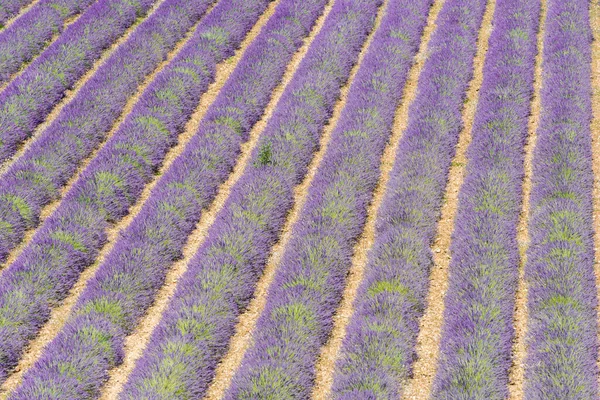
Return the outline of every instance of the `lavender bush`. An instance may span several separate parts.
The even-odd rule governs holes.
[[[220,3],[201,23],[194,36],[170,66],[158,76],[112,139],[85,171],[56,211],[37,232],[31,242],[21,255],[0,277],[0,371],[8,371],[16,362],[26,342],[36,334],[42,324],[47,320],[50,308],[64,297],[75,281],[80,271],[92,263],[106,239],[106,227],[124,216],[160,163],[169,146],[173,144],[196,105],[202,92],[214,77],[216,63],[230,55],[266,7],[268,0],[246,1]],[[22,298],[18,294],[28,292],[30,297]]]
[[[54,122],[41,133],[39,138],[17,162],[12,165],[0,182],[0,261],[4,261],[12,249],[21,242],[26,230],[36,227],[42,207],[58,197],[61,189],[76,171],[81,161],[93,151],[104,138],[120,114],[127,101],[148,74],[152,72],[185,34],[202,16],[214,0],[169,0],[160,6],[100,68],[97,72],[82,88],[78,94],[64,109]],[[194,106],[188,104],[189,110]],[[168,96],[166,91],[162,97]]]
[[[540,9],[540,3],[526,0],[497,0],[493,23],[494,29],[490,38],[472,133],[472,141],[467,154],[468,164],[464,181],[459,196],[459,203],[452,240],[449,285],[446,297],[439,363],[434,385],[434,398],[508,399],[508,372],[511,362],[514,302],[518,277],[519,255],[516,235],[521,205],[524,164],[523,151],[528,132],[530,102],[533,92],[533,73],[535,69],[536,39]]]
[[[4,28],[4,24],[10,19],[14,17],[19,13],[22,8],[26,6],[34,0],[4,0],[0,2],[0,30]]]
[[[7,29],[0,32],[0,84],[6,81],[26,63],[30,61],[42,51],[53,37],[63,30],[63,26],[66,20],[80,13],[92,4],[95,0],[42,0]]]
[[[528,351],[525,368],[525,399],[599,399],[597,359],[598,355],[597,324],[597,303],[594,273],[594,259],[592,194],[593,182],[590,123],[591,119],[590,52],[591,35],[588,12],[589,2],[585,0],[549,0],[544,38],[541,113],[536,146],[534,151],[530,219],[530,242],[525,270],[528,287],[528,333],[526,338]]]
[[[374,21],[380,1],[344,0],[336,1],[321,31],[317,36],[279,102],[243,174],[209,232],[206,240],[188,266],[188,270],[181,280],[171,303],[125,388],[123,398],[131,399],[148,398],[180,399],[201,397],[212,378],[217,363],[226,350],[238,316],[246,307],[268,257],[270,247],[275,243],[293,201],[293,188],[304,176],[324,125],[331,115],[335,103]],[[207,160],[193,168],[181,166],[170,173],[175,184],[161,186],[169,189],[163,199],[174,198],[179,192],[182,205],[194,203],[194,197],[206,190],[198,177],[203,170],[210,171],[207,161],[216,166],[231,157],[218,145],[211,147],[194,145],[185,159]],[[208,126],[205,137],[235,137],[237,124],[228,127]],[[185,206],[177,209],[199,213],[200,208]],[[285,396],[284,388],[279,387],[281,396]]]
[[[391,133],[396,108],[401,99],[408,71],[418,48],[431,0],[392,0],[387,4],[386,13],[352,85],[345,108],[332,135],[331,142],[309,190],[307,202],[292,232],[292,236],[270,289],[265,309],[257,324],[253,337],[254,343],[246,355],[226,399],[244,399],[267,398],[270,392],[285,392],[284,398],[308,398],[313,384],[316,359],[332,328],[332,317],[341,299],[355,244],[366,220],[367,208],[378,180],[381,156]]]
[[[187,237],[205,208],[214,197],[218,184],[224,180],[233,166],[241,142],[247,138],[248,132],[261,115],[273,89],[280,80],[294,52],[302,43],[323,7],[325,0],[299,3],[294,0],[284,0],[278,7],[266,26],[245,53],[243,58],[202,122],[200,130],[185,154],[176,161],[171,171],[162,179],[146,205],[125,232],[94,278],[89,283],[66,326],[41,359],[27,376],[16,398],[31,398],[50,382],[55,382],[66,394],[73,391],[64,389],[65,375],[61,367],[66,364],[79,366],[80,381],[89,387],[98,387],[106,375],[106,370],[121,360],[116,356],[122,353],[123,338],[134,329],[139,319],[150,305],[157,289],[162,286],[168,266],[178,257]],[[221,156],[226,150],[231,154],[223,164],[228,166],[215,171],[207,168],[215,161],[207,150],[216,148],[214,141],[224,140]],[[91,329],[110,338],[111,347],[89,346],[80,339],[82,333]],[[214,20],[215,27],[240,23],[243,12],[234,9]],[[204,45],[194,49],[195,59],[202,60],[209,56],[200,54]],[[147,154],[156,147],[154,142],[148,142]],[[263,2],[255,5],[257,14],[265,6]],[[131,143],[139,143],[138,135],[131,135]],[[245,0],[238,3],[247,7],[252,4]],[[172,383],[178,385],[174,375]]]
[[[93,64],[94,60],[129,27],[144,15],[156,0],[100,0],[94,4],[72,25],[39,57],[28,67],[26,71],[10,83],[5,90],[0,93],[0,162],[4,161],[16,152],[20,144],[32,134],[35,127],[41,123],[57,102],[64,96],[65,90],[69,89]]]
[[[419,319],[424,310],[427,291],[429,270],[432,263],[430,247],[434,237],[448,172],[462,124],[461,111],[468,83],[472,76],[472,63],[476,50],[476,43],[485,7],[486,1],[447,0],[436,21],[437,28],[429,42],[429,54],[419,80],[416,97],[409,111],[408,126],[401,139],[382,205],[377,215],[375,241],[369,256],[363,281],[358,292],[354,314],[351,319],[336,367],[333,389],[334,396],[339,399],[372,398],[399,398],[403,380],[409,376],[415,353],[414,349],[419,327]]]

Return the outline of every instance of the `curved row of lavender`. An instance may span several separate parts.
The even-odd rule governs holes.
[[[319,137],[332,112],[341,90],[374,22],[380,0],[337,0],[300,66],[296,74],[284,92],[244,172],[209,231],[208,236],[188,266],[188,270],[180,280],[174,297],[129,380],[122,397],[129,399],[152,398],[177,399],[200,398],[210,382],[219,359],[226,352],[239,315],[246,308],[267,260],[271,246],[276,242],[293,202],[294,188],[306,174],[308,165],[319,144]],[[207,169],[205,160],[202,165],[194,166],[185,177],[176,181],[181,189],[181,212],[198,212],[197,208],[188,206],[204,187],[195,182],[202,169]],[[202,159],[214,153],[213,163],[219,165],[227,156],[219,146],[212,148],[194,147],[193,153],[202,154]],[[228,128],[208,127],[207,136],[235,136],[237,123]],[[285,398],[286,388],[274,386],[271,391]],[[171,179],[186,169],[182,168],[172,172]],[[174,195],[176,186],[163,193]],[[287,372],[283,371],[280,377],[284,380]]]
[[[96,0],[42,0],[29,11],[8,28],[0,32],[0,84],[5,82],[25,64],[29,62],[43,50],[54,36],[62,31],[66,20],[82,12]]]
[[[446,296],[439,361],[434,386],[434,398],[508,399],[508,374],[511,363],[512,340],[514,335],[513,319],[520,258],[516,234],[521,208],[524,168],[524,147],[528,134],[528,125],[533,86],[540,2],[525,0],[497,0],[493,23],[494,29],[491,35],[483,71],[483,79],[472,131],[472,141],[467,153],[468,164],[464,181],[461,188],[451,247],[452,258],[449,269],[449,284]]]
[[[437,27],[428,45],[428,57],[419,78],[416,97],[409,110],[408,126],[401,139],[382,205],[377,214],[375,241],[369,254],[363,281],[360,285],[352,317],[341,350],[334,377],[333,393],[339,399],[368,398],[399,398],[403,381],[410,376],[419,326],[419,319],[424,311],[432,262],[430,246],[434,238],[450,165],[463,124],[461,114],[467,86],[471,78],[478,34],[487,0],[446,0],[436,22]]]
[[[333,325],[333,315],[341,300],[353,254],[353,249],[362,231],[367,215],[367,208],[380,175],[381,156],[390,137],[396,109],[401,99],[408,72],[416,54],[432,0],[389,0],[385,10],[385,15],[350,89],[346,105],[333,132],[330,143],[309,190],[306,204],[301,213],[276,274],[267,298],[265,308],[253,333],[253,345],[248,351],[226,397],[230,399],[248,398],[266,398],[272,390],[286,394],[281,398],[309,398],[315,375],[315,364],[322,346],[329,336]],[[368,391],[377,396],[383,395],[376,387],[361,382],[362,393],[353,393],[353,398],[367,398]],[[335,391],[338,396],[350,390]],[[288,377],[282,379],[283,370]]]
[[[33,0],[3,0],[0,4],[0,30],[3,29],[5,23],[12,18],[16,16],[20,12],[22,8],[33,2]]]
[[[148,89],[120,129],[84,172],[56,211],[37,232],[28,246],[19,257],[0,277],[0,369],[6,372],[16,363],[24,345],[32,338],[47,319],[52,306],[62,300],[77,279],[80,271],[94,262],[99,250],[106,241],[106,229],[125,215],[161,162],[168,148],[173,145],[196,106],[200,96],[214,77],[216,63],[231,55],[266,7],[268,0],[246,1],[220,3],[200,24],[193,38],[172,63]],[[179,8],[185,10],[180,3]]]
[[[594,269],[593,215],[592,197],[593,181],[590,122],[592,117],[591,104],[591,34],[588,10],[589,2],[585,0],[548,0],[544,41],[540,120],[534,152],[529,232],[530,240],[525,271],[528,288],[528,329],[526,340],[528,353],[525,362],[525,399],[599,399],[598,376],[597,302]]]
[[[24,154],[9,168],[0,181],[0,261],[4,261],[11,250],[21,242],[27,229],[36,228],[39,223],[39,217],[43,207],[60,196],[60,190],[74,174],[82,161],[103,141],[128,100],[147,76],[151,73],[202,16],[215,0],[167,0],[133,32],[131,36],[98,70],[47,129],[41,132],[39,137]]]
[[[322,10],[325,0],[299,3],[295,0],[284,0],[278,5],[274,14],[244,54],[243,58],[203,120],[199,131],[184,154],[174,162],[173,168],[162,179],[141,212],[127,229],[82,295],[66,325],[31,371],[25,376],[23,385],[13,398],[36,399],[44,388],[50,386],[66,395],[74,396],[71,381],[75,379],[64,365],[77,365],[77,387],[84,386],[89,393],[95,393],[106,378],[108,369],[120,363],[124,337],[132,332],[145,311],[152,303],[155,293],[162,286],[167,269],[181,254],[181,249],[205,207],[214,199],[218,185],[226,179],[238,155],[241,142],[245,141],[252,126],[261,116],[273,90],[281,79],[290,60]],[[189,94],[193,104],[197,103],[200,91],[208,85],[208,70],[214,72],[216,60],[223,59],[224,52],[212,49],[204,39],[184,52],[171,68],[169,86],[162,84],[153,90],[153,96],[142,100],[145,104],[133,121],[148,117],[155,118],[166,130],[154,129],[154,137],[145,132],[144,125],[131,123],[127,136],[111,144],[112,154],[103,158],[104,170],[123,178],[124,186],[137,188],[128,193],[135,199],[142,187],[127,170],[136,165],[147,172],[141,176],[146,180],[154,165],[143,159],[160,159],[191,113],[188,107],[176,108],[187,103]],[[220,4],[208,18],[216,29],[225,28],[223,45],[231,49],[233,43],[238,43],[243,28],[263,10],[267,2],[238,0],[225,7]],[[167,90],[177,95],[163,112],[157,114],[151,110],[156,104],[156,97]],[[221,156],[228,158],[215,169],[214,150],[220,141]],[[152,389],[160,394],[163,382]],[[94,332],[94,338],[86,336],[88,332]],[[169,143],[164,134],[173,137]],[[116,150],[126,148],[127,152]]]
[[[73,24],[67,28],[59,38],[18,77],[9,84],[0,94],[0,162],[5,161],[15,153],[22,142],[31,136],[36,126],[42,122],[68,89],[87,71],[106,49],[140,18],[145,15],[156,0],[98,0]]]

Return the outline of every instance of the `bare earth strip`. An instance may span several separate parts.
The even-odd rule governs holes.
[[[113,124],[102,143],[86,158],[81,162],[79,167],[75,173],[61,190],[57,198],[53,201],[42,208],[39,218],[40,222],[36,228],[30,229],[26,232],[20,244],[11,251],[4,266],[8,266],[15,261],[30,242],[38,228],[42,226],[44,222],[59,206],[63,198],[71,189],[90,163],[97,155],[108,141],[117,131],[122,123],[138,101],[143,93],[161,71],[172,61],[188,42],[192,36],[197,26],[203,21],[202,17],[186,34],[183,39],[179,41],[171,52],[169,52],[165,60],[159,64],[157,68],[149,75],[144,80],[139,86],[134,95],[130,97],[117,120]],[[208,15],[217,3],[215,2],[206,10],[205,15]]]
[[[286,247],[291,237],[292,229],[299,217],[306,201],[309,189],[327,150],[334,129],[346,104],[348,93],[351,85],[370,45],[374,34],[379,27],[388,1],[385,0],[378,12],[373,29],[364,43],[356,63],[352,69],[348,80],[340,92],[340,97],[336,103],[332,115],[324,129],[320,139],[319,148],[308,167],[307,173],[302,182],[294,190],[294,206],[288,215],[278,242],[272,249],[262,275],[257,284],[253,297],[246,310],[240,317],[236,326],[234,335],[230,341],[227,352],[217,367],[215,376],[204,399],[209,400],[221,399],[230,385],[232,379],[252,341],[252,335],[257,321],[265,307],[269,290]],[[327,5],[327,15],[331,9],[333,1]],[[319,22],[319,29],[325,20],[326,15]]]
[[[600,4],[598,1],[590,2],[590,15],[592,32],[594,40],[592,44],[592,63],[591,67],[592,75],[592,98],[593,118],[591,126],[592,142],[592,150],[594,178],[594,189],[593,193],[594,209],[595,253],[595,263],[594,267],[596,278],[596,285],[598,292],[598,297],[600,297]],[[600,308],[598,308],[598,318],[600,326]],[[600,366],[600,355],[599,358],[599,368]]]
[[[540,95],[542,84],[543,37],[547,12],[547,0],[541,0],[539,31],[537,37],[537,47],[538,51],[535,62],[534,83],[534,90],[531,107],[528,131],[528,137],[525,147],[523,191],[523,200],[521,213],[517,230],[517,240],[519,247],[520,258],[519,269],[519,278],[515,306],[514,322],[515,334],[512,354],[513,364],[509,372],[509,395],[511,400],[517,400],[523,398],[524,370],[524,365],[526,354],[526,345],[525,341],[528,315],[527,306],[527,299],[528,287],[525,280],[524,268],[526,261],[526,253],[529,243],[528,225],[529,221],[530,203],[533,153],[537,140],[537,132],[541,111],[541,100]]]
[[[57,317],[57,322],[53,322],[54,312],[47,325],[40,332],[39,336],[32,342],[20,361],[14,372],[0,387],[0,399],[4,398],[4,394],[12,392],[19,385],[25,372],[34,364],[41,355],[45,347],[62,328],[68,317],[71,309],[78,299],[78,295],[72,298],[72,294],[82,291],[85,286],[85,282],[93,276],[97,267],[108,253],[121,230],[117,225],[111,229],[108,235],[109,243],[99,254],[98,259],[90,269],[83,272],[81,277],[62,306],[56,309],[56,314],[61,314],[60,310],[66,311],[62,317]],[[195,29],[202,20],[201,18],[187,33],[183,40],[179,41],[163,62],[145,79],[136,92],[128,101],[121,114],[110,130],[106,137],[106,141],[93,151],[91,155],[83,161],[76,173],[61,190],[59,198],[42,209],[39,228],[43,223],[60,205],[63,197],[69,192],[82,173],[96,156],[103,146],[114,134],[138,101],[147,87],[151,84],[154,79],[177,55],[193,35]],[[35,234],[36,229],[31,229],[26,233],[22,243],[9,255],[6,265],[10,265],[21,253]],[[214,4],[206,11],[207,15],[214,6]]]
[[[24,7],[14,16],[3,24],[4,27],[1,29],[3,30],[9,27],[13,24],[20,18],[24,15],[32,8],[38,3],[42,0],[33,0],[33,1]]]
[[[488,47],[488,42],[493,28],[492,22],[496,4],[496,0],[489,0],[487,4],[478,38],[477,51],[473,64],[475,69],[467,93],[465,105],[462,112],[463,120],[463,128],[460,134],[455,156],[450,168],[446,190],[436,237],[432,247],[434,264],[431,271],[426,310],[420,322],[420,328],[416,346],[417,358],[414,364],[412,378],[407,381],[403,399],[420,400],[429,398],[434,377],[436,372],[444,310],[444,300],[448,285],[448,279],[450,259],[450,244],[458,202],[458,194],[464,178],[466,159],[466,152],[471,140],[471,133],[479,96],[479,92],[483,79],[483,66]]]
[[[11,74],[10,78],[0,85],[0,92],[4,90],[8,85],[22,74],[32,62],[33,62],[50,46],[56,41],[67,28],[78,20],[83,14],[88,9],[84,9],[79,13],[73,15],[65,20],[61,31],[55,34],[45,43],[44,47],[40,50],[38,54],[33,57],[28,61],[22,64],[17,72]]]
[[[9,392],[15,389],[20,383],[25,372],[39,359],[45,348],[56,336],[62,329],[70,315],[72,309],[83,292],[89,280],[95,275],[96,271],[113,248],[121,232],[127,228],[140,211],[162,174],[183,151],[186,145],[197,130],[200,121],[235,68],[245,50],[259,32],[274,10],[276,1],[270,6],[250,32],[234,55],[217,66],[215,80],[201,97],[199,105],[189,121],[183,134],[179,136],[177,145],[169,151],[161,168],[155,179],[145,187],[140,199],[130,210],[129,214],[119,223],[110,228],[107,233],[107,243],[102,249],[93,265],[82,272],[78,280],[60,306],[52,310],[51,316],[38,335],[29,345],[13,374],[0,387],[0,400],[6,398]],[[115,132],[120,122],[131,110],[141,95],[143,91],[160,71],[156,70],[153,74],[149,76],[136,94],[128,103],[118,123],[114,125],[111,134]],[[168,59],[159,65],[160,70],[164,69],[167,65],[185,45],[188,40],[193,35],[194,27],[169,55]],[[58,206],[61,201],[57,201],[44,210],[43,218],[47,218]],[[76,181],[76,177],[86,168],[82,166],[78,171],[77,175],[69,181],[69,187]],[[97,149],[91,157],[86,160],[86,165],[91,161],[99,149]],[[69,190],[65,188],[61,193],[66,194]],[[34,232],[29,232],[28,239],[32,236]],[[213,8],[207,9],[207,14]]]
[[[332,388],[335,364],[350,320],[353,313],[353,307],[359,286],[362,281],[367,261],[368,251],[372,247],[375,236],[375,225],[377,214],[383,200],[390,174],[396,158],[397,148],[408,123],[408,111],[417,93],[418,80],[428,55],[428,46],[432,35],[437,26],[436,22],[445,0],[436,0],[430,9],[427,22],[422,35],[420,46],[408,75],[403,92],[402,101],[396,112],[391,136],[382,156],[380,177],[371,202],[367,211],[368,215],[362,235],[354,248],[354,254],[342,300],[334,317],[332,333],[322,350],[316,368],[316,380],[312,395],[313,399],[329,398]]]
[[[96,60],[91,68],[74,84],[72,88],[65,91],[64,96],[54,107],[43,122],[37,126],[29,138],[24,141],[14,155],[2,163],[0,163],[0,178],[4,175],[10,166],[24,154],[33,142],[37,140],[42,132],[58,117],[65,106],[72,101],[86,83],[98,70],[114,53],[121,45],[127,41],[140,24],[154,13],[166,0],[158,0],[143,18],[138,20],[127,29],[123,35],[104,50],[100,58]]]
[[[147,311],[132,334],[125,339],[124,351],[125,355],[123,363],[119,366],[110,371],[110,377],[103,389],[100,399],[116,399],[123,388],[137,361],[141,356],[154,329],[158,324],[176,288],[178,280],[185,273],[188,263],[203,242],[209,228],[228,197],[231,187],[241,175],[237,165],[228,180],[222,185],[212,205],[204,212],[182,251],[183,257],[172,266],[165,278],[165,283],[157,293],[153,304]],[[188,122],[184,133],[180,135],[178,144],[168,153],[162,166],[159,175],[163,174],[183,151],[188,143],[194,136],[205,114],[217,97],[223,86],[242,58],[247,48],[258,35],[263,27],[274,13],[280,1],[277,0],[271,3],[241,44],[235,55],[217,66],[217,70],[215,82],[211,84],[207,92],[201,97],[200,104]],[[141,210],[157,183],[157,179],[144,189],[140,201],[131,211],[130,215],[122,222],[124,230]],[[254,139],[251,132],[250,141],[242,145],[242,157],[245,166],[253,147],[249,146],[250,142],[256,143],[258,138]],[[109,251],[103,252],[104,256],[108,254]]]

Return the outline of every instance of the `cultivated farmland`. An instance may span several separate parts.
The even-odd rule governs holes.
[[[596,0],[0,0],[0,398],[25,400],[136,399],[430,399],[531,400],[600,399],[600,4]]]

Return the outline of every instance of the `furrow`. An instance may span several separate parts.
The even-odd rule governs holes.
[[[594,178],[594,223],[595,259],[594,268],[596,277],[597,297],[600,297],[600,3],[593,1],[590,5],[590,17],[592,34],[593,34],[591,71],[592,77],[592,102],[593,118],[591,126],[592,148]],[[598,319],[600,323],[600,308],[598,308]],[[598,361],[600,364],[600,356],[597,356]]]
[[[148,82],[147,78],[167,59],[177,44],[205,13],[215,0],[168,0],[146,19],[124,44],[106,62],[46,130],[41,133],[38,139],[17,162],[12,165],[0,181],[0,212],[1,230],[0,259],[4,258],[19,244],[26,232],[40,225],[40,218],[43,208],[61,199],[61,190],[95,149],[114,133],[121,117],[127,114],[127,105],[135,100],[134,93]]]
[[[492,22],[496,5],[496,0],[488,0],[479,28],[479,34],[475,36],[477,43],[476,53],[472,62],[473,69],[462,109],[460,131],[455,149],[451,150],[448,146],[451,142],[440,141],[438,150],[450,155],[443,157],[441,175],[435,179],[439,179],[443,186],[438,186],[435,195],[437,201],[443,195],[442,205],[436,203],[434,207],[441,207],[440,211],[436,212],[438,218],[436,232],[428,255],[423,254],[418,256],[431,258],[432,264],[430,268],[426,305],[415,304],[403,306],[418,308],[423,307],[422,316],[419,322],[416,350],[416,358],[410,375],[404,385],[403,399],[423,399],[433,395],[433,385],[438,365],[445,301],[448,288],[451,238],[458,205],[458,193],[464,178],[467,149],[471,141],[471,133],[479,97],[479,92],[483,79],[484,62],[492,29]],[[410,244],[402,246],[407,254],[401,255],[410,263],[410,252],[415,250]],[[405,239],[400,235],[396,236],[401,240],[410,240],[412,232],[408,231]],[[446,179],[440,179],[444,174]],[[407,164],[404,168],[410,168]]]
[[[107,234],[107,244],[99,253],[94,265],[82,273],[77,282],[70,291],[67,297],[60,306],[53,310],[49,319],[35,339],[31,342],[15,368],[15,372],[0,387],[0,399],[5,397],[19,385],[24,374],[40,356],[44,348],[53,338],[64,324],[70,312],[85,284],[94,274],[99,264],[105,257],[105,252],[110,251],[112,246],[123,226],[127,226],[131,216],[137,214],[138,203],[130,210],[130,214],[120,223],[110,228]],[[157,69],[149,75],[133,96],[129,99],[120,116],[107,135],[109,141],[118,130],[125,117],[131,113],[148,88],[163,71],[168,68],[171,62],[185,47],[186,43],[190,41],[196,28],[202,21],[198,20],[194,26],[169,54],[165,61],[161,62]],[[46,206],[41,210],[40,217],[41,223],[56,211],[60,205],[62,197],[71,191],[89,165],[101,152],[104,147],[99,147],[81,164],[76,173],[61,190],[61,194],[59,199]],[[26,232],[24,241],[10,255],[7,261],[7,265],[11,265],[27,246],[35,232],[35,228]],[[209,7],[208,12],[213,7]]]
[[[28,13],[30,9],[40,2],[42,0],[4,0],[0,5],[0,31],[6,29],[12,25],[20,19],[20,18]]]
[[[14,155],[26,139],[30,138],[38,124],[43,122],[54,107],[65,96],[65,91],[72,87],[102,53],[130,27],[150,10],[153,0],[137,0],[133,2],[128,0],[111,1],[107,0],[99,0],[88,9],[80,19],[66,30],[59,40],[55,42],[38,58],[28,67],[27,71],[0,93],[0,162],[5,162]]]
[[[516,296],[514,320],[515,336],[513,341],[512,362],[509,378],[509,399],[518,400],[523,398],[524,366],[526,355],[526,345],[525,341],[528,320],[527,305],[527,285],[524,267],[526,263],[527,249],[529,245],[529,225],[531,186],[533,154],[537,141],[537,133],[541,111],[541,101],[540,97],[542,82],[543,41],[547,9],[547,0],[540,0],[540,21],[537,36],[537,51],[534,70],[533,95],[531,99],[531,114],[528,124],[528,133],[524,151],[524,169],[522,197],[522,206],[517,229],[517,240],[520,258],[518,272],[518,284]]]
[[[335,105],[331,117],[323,130],[318,149],[311,161],[302,182],[295,187],[293,205],[287,216],[276,244],[270,249],[268,258],[262,273],[256,285],[253,296],[248,304],[244,313],[240,315],[235,328],[235,332],[229,341],[228,350],[217,367],[214,378],[207,392],[206,399],[222,399],[229,387],[234,376],[241,363],[246,352],[252,344],[251,338],[257,322],[264,309],[269,291],[285,250],[291,238],[292,228],[297,224],[306,203],[308,193],[329,146],[335,128],[348,101],[348,96],[351,86],[355,81],[359,68],[363,63],[366,52],[374,39],[373,35],[369,35],[344,87],[340,90],[340,98]],[[373,31],[377,30],[381,22],[381,14],[379,14],[374,25]],[[334,7],[331,3],[328,12]]]
[[[313,10],[309,9],[298,15],[299,18],[287,18],[292,9],[296,8],[293,3],[287,2],[278,9],[277,19],[269,23],[265,31],[249,49],[233,78],[227,83],[215,106],[209,109],[209,116],[203,125],[211,124],[215,127],[228,123],[233,129],[237,126],[236,119],[241,118],[239,128],[244,129],[260,116],[260,104],[267,101],[269,95],[286,68],[285,60],[291,58],[294,50],[292,46],[300,46],[301,37],[294,40],[294,35],[301,35],[306,28],[307,19],[315,19],[321,6],[318,2],[311,6]],[[145,235],[146,228],[151,229],[155,222],[158,229],[165,225],[163,218],[170,216],[161,214],[165,209],[155,206],[165,203],[160,201],[162,195],[161,191],[169,190],[168,182],[177,184],[180,179],[187,179],[181,170],[192,173],[189,163],[195,156],[188,151],[173,164],[175,171],[167,171],[166,176],[167,184],[157,184],[157,191],[149,201],[148,207],[142,208],[140,218],[134,218],[134,222],[120,238],[114,249],[114,252],[110,252],[107,261],[102,263],[97,274],[82,294],[76,306],[76,313],[70,322],[76,324],[82,321],[81,314],[85,314],[86,324],[79,333],[83,330],[105,328],[105,316],[95,307],[90,313],[90,303],[95,303],[95,297],[103,295],[97,292],[106,289],[105,285],[98,286],[98,280],[102,281],[111,280],[111,274],[116,274],[122,278],[131,264],[125,258],[139,256],[138,252],[129,253],[129,249],[136,245],[144,245],[145,240],[151,247],[154,243],[154,237]],[[239,18],[246,13],[257,18],[259,14],[263,14],[260,21],[249,35],[255,37],[275,7],[274,3],[265,14],[262,13],[268,2],[258,3],[254,6],[246,1],[232,4],[224,4],[222,8],[217,7],[213,20],[214,30],[204,31],[200,37],[213,37],[207,34],[225,26],[233,37],[229,39],[235,43],[236,30],[245,24]],[[156,286],[152,287],[136,284],[135,279],[131,286],[143,291],[134,295],[139,300],[125,308],[130,320],[127,326],[121,326],[124,330],[119,341],[135,326],[135,319],[141,317],[152,300],[152,293],[159,287],[165,271],[159,276],[158,271],[149,274],[154,278]],[[44,374],[49,371],[54,374],[54,380],[60,382],[60,374],[49,365],[54,361],[64,366],[65,360],[56,360],[62,353],[55,348],[61,346],[61,335],[48,348],[48,351],[33,373]],[[93,386],[102,381],[101,377],[113,362],[111,353],[95,355],[103,360],[99,367],[96,362],[85,367],[95,370],[81,373],[91,377],[86,384]],[[166,269],[181,249],[162,250],[148,250],[160,257],[165,257],[169,259],[139,261],[152,263],[146,267],[154,268],[158,267]],[[79,347],[67,362],[76,362],[79,358],[92,359],[84,355],[90,348]],[[173,241],[182,243],[186,236],[180,231]],[[245,107],[246,116],[235,114],[236,107]],[[69,337],[72,324],[68,323],[62,335]],[[200,131],[196,137],[196,141],[206,139],[206,132]],[[189,226],[190,231],[193,226],[187,221],[182,221],[177,227]],[[272,60],[278,53],[289,54],[278,60]],[[198,49],[209,47],[207,43],[198,43]],[[202,184],[202,178],[198,181],[189,176],[195,184]],[[199,59],[208,58],[208,54],[198,54]],[[71,343],[78,343],[78,338],[71,337]],[[252,84],[259,92],[249,91]],[[115,353],[122,353],[122,348],[115,348]],[[194,211],[183,212],[188,216],[193,215]],[[201,145],[202,149],[214,147]],[[200,105],[206,110],[206,103]],[[36,377],[34,375],[31,380],[35,382]],[[293,13],[299,13],[303,10],[298,10]],[[206,190],[208,196],[211,190]],[[118,324],[123,321],[113,321]],[[177,185],[171,189],[178,189]],[[167,208],[172,212],[174,208]],[[132,293],[128,288],[128,295]],[[26,397],[24,393],[19,394]]]
[[[449,274],[437,371],[432,398],[506,399],[509,394],[508,384],[514,328],[513,323],[519,264],[519,249],[517,241],[517,230],[522,203],[523,181],[523,153],[527,137],[535,65],[536,41],[540,12],[539,3],[526,0],[497,0],[493,22],[493,31],[489,39],[477,104],[470,134],[472,138],[466,154],[468,161],[458,196],[458,204],[451,240]]]
[[[226,350],[239,315],[246,308],[269,254],[268,250],[276,241],[292,204],[294,187],[301,181],[318,146],[323,126],[331,116],[341,88],[347,80],[373,22],[377,8],[375,4],[363,5],[359,14],[355,2],[345,1],[335,3],[323,26],[282,96],[273,114],[254,149],[242,175],[232,188],[231,193],[209,230],[199,250],[189,264],[163,317],[125,387],[122,398],[137,398],[151,396],[164,382],[162,377],[167,374],[172,390],[196,398],[204,395],[217,363]],[[190,329],[202,326],[204,317],[212,319],[209,337],[185,334],[176,328],[182,324]],[[186,284],[186,281],[194,281],[196,276],[209,286],[200,283]],[[223,312],[212,312],[206,308],[221,308]],[[192,308],[187,300],[201,303]],[[219,296],[206,293],[219,290]],[[170,388],[164,395],[174,395]],[[206,303],[207,296],[215,299]],[[226,274],[219,278],[219,270]],[[187,349],[183,354],[176,349]],[[204,255],[210,258],[204,264]],[[203,339],[212,342],[208,346]],[[159,361],[165,357],[167,363]],[[235,266],[229,263],[235,259]]]
[[[69,21],[77,19],[95,0],[42,0],[14,24],[0,32],[0,92],[8,85],[8,81],[15,78],[19,70],[24,70],[24,65],[28,63],[58,38]]]
[[[157,28],[145,30],[143,25],[131,37],[131,42],[125,43],[94,76],[39,139],[6,173],[0,184],[0,196],[27,199],[26,205],[35,210],[29,221],[23,218],[17,210],[5,209],[0,221],[9,222],[12,227],[18,227],[21,235],[6,235],[1,248],[5,251],[14,246],[6,257],[5,265],[10,266],[28,246],[37,230],[59,207],[65,195],[71,191],[89,165],[120,128],[143,94],[190,40],[202,19],[214,6],[211,0],[201,0],[193,3],[186,0],[171,7],[167,4],[149,17],[145,22]],[[158,33],[171,37],[170,43],[163,45],[159,53],[152,44],[152,36]],[[117,70],[123,70],[122,66],[133,60],[137,62],[134,74],[120,74]],[[84,119],[97,120],[94,126],[84,128],[72,122]],[[159,25],[158,20],[177,19],[180,25],[171,24]],[[45,178],[32,181],[31,176]],[[178,30],[166,35],[172,27]],[[6,201],[0,205],[6,207],[11,204]],[[184,13],[188,20],[182,23]],[[176,10],[182,4],[186,7]],[[88,139],[83,146],[82,139]],[[63,146],[66,141],[71,146]]]
[[[591,55],[590,2],[583,0],[548,0],[544,35],[541,98],[541,113],[533,162],[532,186],[530,200],[529,231],[530,240],[525,265],[525,276],[528,289],[527,305],[528,317],[526,338],[527,352],[525,363],[524,399],[588,399],[600,397],[598,385],[598,309],[597,290],[594,269],[594,227],[593,190],[594,180],[591,126],[592,118]]]
[[[199,27],[194,37],[169,68],[167,73],[160,74],[98,157],[93,161],[56,211],[35,235],[30,245],[0,278],[0,303],[11,305],[0,309],[10,315],[2,316],[5,325],[0,330],[0,336],[4,334],[0,350],[6,355],[7,364],[13,362],[29,339],[33,337],[48,317],[50,309],[65,297],[81,271],[93,263],[99,250],[106,241],[106,229],[124,217],[158,167],[167,150],[173,145],[202,93],[213,79],[216,63],[230,56],[268,4],[268,0],[258,0],[253,3],[220,3]],[[27,298],[19,297],[24,292],[29,293]],[[232,30],[228,32],[222,25]]]
[[[385,191],[397,152],[398,144],[407,125],[409,107],[416,96],[418,81],[429,51],[429,42],[436,27],[436,21],[445,0],[436,0],[427,11],[427,21],[423,29],[421,37],[416,41],[412,38],[414,47],[410,56],[414,56],[403,88],[396,89],[402,92],[402,96],[395,101],[401,101],[395,113],[390,139],[381,158],[380,176],[367,212],[366,220],[362,235],[354,248],[352,262],[348,273],[347,282],[340,305],[333,319],[333,327],[331,335],[321,352],[316,369],[316,379],[312,394],[312,399],[323,398],[332,398],[331,393],[336,365],[349,323],[353,314],[359,288],[365,273],[368,253],[375,240],[375,223],[378,210],[382,203]],[[416,43],[420,44],[417,52]],[[406,27],[400,26],[399,31]],[[419,34],[417,29],[414,34]]]

